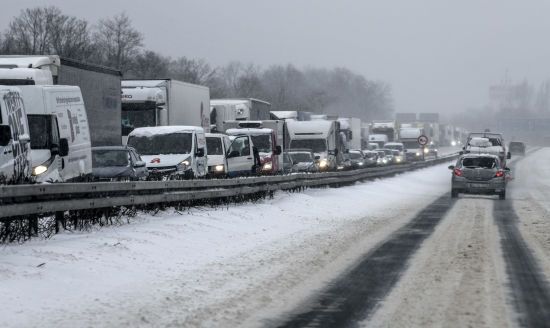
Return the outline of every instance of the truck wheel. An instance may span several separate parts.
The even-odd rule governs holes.
[[[457,198],[459,193],[458,192],[458,191],[453,189],[451,192],[451,198]]]
[[[506,191],[501,191],[503,192],[499,193],[499,199],[501,200],[505,200],[506,198]]]

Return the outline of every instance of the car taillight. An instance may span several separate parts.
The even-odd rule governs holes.
[[[462,170],[461,170],[457,168],[456,167],[453,171],[453,174],[456,176],[462,176]]]
[[[503,170],[498,170],[495,175],[495,177],[504,177],[505,173]]]

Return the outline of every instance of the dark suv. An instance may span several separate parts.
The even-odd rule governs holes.
[[[516,154],[524,156],[525,155],[526,147],[525,143],[516,141],[512,141],[514,142],[510,142],[509,147],[509,152],[512,154]]]

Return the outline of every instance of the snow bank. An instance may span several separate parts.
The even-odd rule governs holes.
[[[299,193],[277,193],[274,199],[220,208],[196,208],[182,212],[172,210],[153,215],[140,214],[131,224],[83,233],[64,233],[47,240],[33,240],[24,244],[3,246],[0,250],[0,327],[42,326],[156,326],[178,322],[180,326],[208,326],[203,320],[226,320],[245,315],[271,302],[270,296],[287,290],[295,274],[286,274],[291,270],[301,270],[316,256],[324,256],[322,243],[346,240],[337,234],[326,236],[355,222],[362,224],[381,216],[402,216],[398,210],[409,209],[411,215],[450,188],[450,175],[446,164],[394,177],[337,189],[317,189]],[[255,298],[246,296],[227,304],[223,303],[251,286],[258,286],[265,294],[254,291]],[[219,303],[224,305],[214,311],[200,312]],[[313,253],[304,252],[304,243],[308,244]],[[264,284],[275,282],[282,284],[263,288]],[[225,326],[220,322],[209,322],[214,326]]]

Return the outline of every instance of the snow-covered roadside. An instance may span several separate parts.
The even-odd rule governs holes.
[[[234,326],[247,320],[247,325],[260,325],[256,319],[267,318],[288,308],[343,269],[342,263],[349,263],[405,222],[423,207],[449,189],[449,172],[445,164],[395,177],[338,189],[309,190],[303,193],[279,193],[271,200],[216,209],[192,209],[187,213],[163,212],[156,216],[140,215],[136,223],[124,226],[104,228],[92,233],[60,234],[49,240],[36,240],[20,245],[1,246],[0,253],[0,327],[53,326],[161,326],[174,325],[197,326]]]

